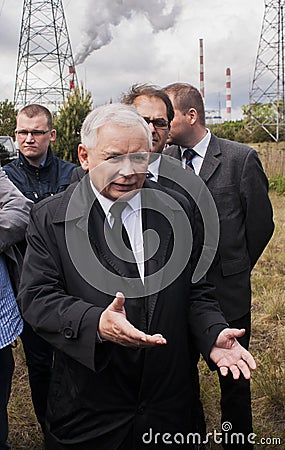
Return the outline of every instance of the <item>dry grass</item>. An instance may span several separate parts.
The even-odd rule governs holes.
[[[265,143],[260,143],[248,144],[251,146],[257,151],[259,155],[263,165],[265,172],[269,178],[277,176],[285,176],[285,142],[281,142],[277,143],[273,142],[263,142]]]
[[[257,360],[258,368],[253,375],[252,386],[254,425],[254,430],[258,437],[273,438],[281,438],[282,445],[266,444],[259,447],[267,450],[285,448],[285,433],[284,418],[285,396],[285,296],[284,278],[285,272],[285,196],[278,196],[271,192],[276,228],[272,239],[253,272],[252,281],[253,294],[251,350]],[[9,409],[10,423],[10,440],[13,444],[13,450],[42,450],[42,437],[34,415],[31,403],[25,364],[21,346],[15,350],[16,368]],[[201,379],[203,402],[207,416],[208,430],[218,429],[220,421],[219,406],[219,390],[216,373],[210,372],[203,362],[201,368]]]
[[[253,301],[252,306],[252,336],[250,349],[256,359],[258,367],[252,378],[252,401],[254,424],[254,432],[261,438],[280,438],[283,444],[265,444],[260,447],[267,450],[285,448],[285,424],[284,420],[285,404],[285,290],[284,282],[285,268],[285,196],[279,196],[275,193],[270,193],[274,211],[275,229],[273,237],[253,271],[252,278]],[[219,392],[217,376],[211,373],[202,361],[201,366],[202,393],[209,431],[219,428],[220,419],[219,408]],[[212,445],[213,449],[221,447]]]
[[[14,352],[15,360],[15,368],[13,386],[9,406],[9,423],[10,433],[9,440],[13,445],[11,450],[41,450],[43,447],[41,431],[34,414],[30,393],[28,378],[24,354],[20,340]]]

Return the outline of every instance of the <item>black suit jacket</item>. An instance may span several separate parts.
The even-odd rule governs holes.
[[[71,179],[70,183],[72,183],[76,182],[81,181],[81,180],[85,174],[86,176],[87,171],[86,171],[80,166],[78,166],[74,168],[72,172]]]
[[[146,182],[148,201],[155,208],[143,211],[143,228],[153,228],[160,238],[160,246],[150,257],[146,269],[146,275],[153,275],[147,283],[149,290],[145,291],[140,280],[136,284],[127,266],[111,256],[103,237],[103,218],[96,204],[86,208],[82,199],[90,194],[88,176],[77,186],[80,195],[66,215],[70,198],[76,189],[76,184],[71,185],[64,193],[45,200],[33,208],[27,237],[28,247],[26,252],[19,299],[23,315],[39,334],[51,343],[56,350],[53,374],[50,388],[48,412],[48,425],[51,433],[62,443],[74,443],[80,450],[80,443],[91,439],[99,450],[117,448],[132,427],[134,431],[133,448],[138,449],[144,448],[142,436],[152,428],[153,432],[191,432],[195,419],[195,412],[192,408],[193,391],[190,353],[193,336],[206,360],[219,331],[226,327],[226,323],[214,298],[212,286],[203,279],[195,284],[191,284],[191,275],[200,251],[195,242],[195,229],[193,250],[190,258],[168,285],[169,278],[177,269],[177,260],[171,260],[175,245],[183,253],[184,240],[178,242],[185,224],[185,211],[190,214],[187,202],[177,194]],[[101,313],[112,300],[117,290],[122,290],[130,294],[126,301],[127,314],[138,324],[143,316],[149,333],[161,333],[167,338],[167,346],[154,348],[134,350],[107,342],[99,343],[95,336]],[[109,290],[115,275],[122,282]],[[169,219],[163,219],[157,212],[158,207]],[[145,206],[144,189],[141,198]],[[165,448],[160,442],[155,448]],[[91,244],[93,255],[87,249]],[[79,267],[82,262],[83,272]]]
[[[213,196],[218,212],[220,224],[220,238],[219,245],[215,260],[210,269],[207,276],[210,281],[214,283],[217,289],[217,295],[222,309],[228,321],[236,320],[249,312],[251,304],[251,298],[250,275],[251,271],[270,239],[274,229],[272,209],[268,194],[268,182],[257,154],[253,149],[245,145],[223,139],[218,138],[212,134],[210,142],[199,175]],[[179,147],[171,146],[165,150],[165,154],[181,160],[181,153]]]

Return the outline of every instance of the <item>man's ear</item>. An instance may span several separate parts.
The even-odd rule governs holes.
[[[78,158],[81,165],[84,170],[89,170],[88,153],[85,146],[84,145],[80,143],[78,146]]]
[[[51,130],[50,142],[56,142],[56,130],[54,129]]]
[[[197,109],[191,108],[185,114],[187,122],[191,125],[194,125],[196,122],[198,118],[198,114],[196,110]]]

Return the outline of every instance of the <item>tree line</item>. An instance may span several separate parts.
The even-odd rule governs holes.
[[[69,94],[66,101],[54,116],[54,127],[57,131],[57,139],[53,146],[54,153],[59,157],[67,161],[78,163],[77,154],[77,147],[80,141],[80,130],[83,122],[87,114],[92,110],[93,102],[92,97],[90,92],[85,92],[82,86],[75,88],[73,92]],[[241,120],[225,122],[220,124],[208,125],[212,132],[218,137],[245,143],[255,142],[255,143],[272,141],[270,134],[264,130],[257,121],[254,125],[251,117],[252,105],[242,106],[244,118]],[[0,135],[9,136],[13,137],[16,125],[16,116],[18,112],[13,103],[7,100],[0,102]],[[274,124],[276,121],[275,112],[277,107],[272,103],[254,105],[254,111],[255,117],[259,118],[260,123],[265,121]],[[272,125],[272,134],[274,131],[274,125]],[[284,134],[281,140],[285,140]]]

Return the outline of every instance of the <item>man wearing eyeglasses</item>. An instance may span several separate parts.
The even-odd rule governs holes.
[[[53,155],[50,144],[56,140],[56,131],[52,125],[52,116],[50,111],[42,105],[31,104],[20,110],[17,116],[15,135],[19,145],[19,157],[4,167],[5,172],[13,183],[24,195],[35,203],[45,198],[65,190],[70,183],[71,175],[75,165],[69,162],[64,161]],[[45,417],[47,392],[48,392],[53,351],[50,345],[35,333],[29,325],[25,322],[21,338],[23,343],[29,374],[29,378],[33,403],[38,421],[43,429]]]
[[[133,85],[127,94],[123,95],[121,102],[125,104],[133,105],[149,125],[152,133],[152,153],[149,166],[148,178],[153,181],[158,181],[161,161],[160,155],[164,148],[169,134],[170,124],[174,116],[173,106],[167,94],[166,94],[160,89],[154,86],[146,84],[140,85]]]
[[[174,111],[172,103],[167,93],[157,86],[149,84],[136,84],[131,87],[128,93],[123,95],[121,101],[122,103],[134,106],[138,112],[149,125],[152,135],[152,148],[148,168],[147,178],[151,181],[158,182],[165,187],[176,190],[186,196],[194,208],[200,196],[203,195],[203,200],[207,200],[208,194],[205,190],[205,186],[192,170],[182,170],[180,163],[178,165],[175,158],[162,154],[166,146],[169,136],[172,121],[174,117]]]
[[[157,182],[164,187],[170,188],[187,195],[194,210],[198,213],[197,208],[193,207],[193,199],[188,195],[189,189],[184,189],[192,185],[192,194],[198,180],[193,180],[194,174],[178,169],[173,159],[165,156],[161,157],[163,151],[169,136],[170,126],[174,116],[173,106],[167,94],[161,88],[148,84],[141,85],[133,85],[127,94],[123,95],[121,99],[122,103],[133,105],[149,125],[152,133],[152,153],[150,156],[147,178],[151,181]],[[202,436],[206,436],[206,426],[203,408],[200,398],[200,391],[197,365],[199,358],[199,353],[193,346],[191,352],[193,387],[193,395],[195,403],[195,409],[196,431]],[[196,219],[196,223],[200,219]],[[195,379],[196,385],[194,383]]]
[[[152,181],[158,181],[160,164],[164,164],[165,161],[161,161],[160,156],[165,146],[169,134],[170,124],[174,116],[174,113],[172,104],[166,93],[160,89],[154,86],[146,84],[140,85],[133,85],[128,93],[122,96],[121,103],[131,105],[133,105],[149,125],[152,133],[152,154],[150,158],[149,170],[147,176]],[[85,172],[80,165],[73,172],[72,181],[80,181],[85,174]]]
[[[52,126],[52,116],[49,110],[42,105],[32,104],[24,107],[18,114],[15,133],[17,141],[19,145],[19,157],[5,166],[5,171],[9,178],[26,197],[32,200],[36,203],[42,199],[64,190],[70,183],[71,173],[75,166],[74,164],[62,160],[53,155],[49,144],[56,141],[56,131]]]

